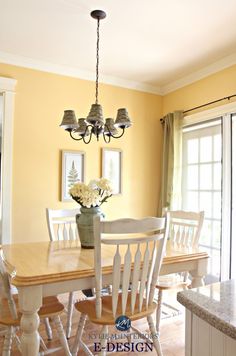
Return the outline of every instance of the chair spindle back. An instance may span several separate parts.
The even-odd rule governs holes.
[[[204,219],[204,211],[198,212],[176,211],[169,211],[170,217],[170,226],[169,235],[171,243],[174,246],[190,248],[198,247],[199,240],[202,227]]]
[[[76,225],[75,216],[80,213],[80,209],[72,209],[58,210],[48,209],[47,207],[46,211],[47,223],[50,239],[51,241],[70,240],[77,240],[78,238],[77,226]]]
[[[155,288],[163,258],[168,231],[169,214],[166,218],[156,218],[152,217],[139,220],[133,219],[121,219],[113,221],[100,221],[99,217],[94,217],[95,257],[96,304],[96,313],[98,318],[101,318],[102,308],[101,299],[102,277],[102,266],[101,245],[112,245],[114,250],[113,259],[112,294],[112,310],[114,319],[117,315],[118,304],[121,297],[121,306],[123,316],[128,310],[132,315],[136,307],[141,312],[143,308],[147,309],[149,305],[153,302]],[[101,234],[107,234],[109,235],[116,234],[120,235],[125,234],[136,234],[135,236],[127,237],[112,237],[104,238]],[[139,236],[141,232],[145,236]]]

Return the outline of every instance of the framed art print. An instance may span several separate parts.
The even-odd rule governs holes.
[[[84,182],[85,178],[85,152],[81,151],[64,151],[63,149],[62,154],[62,179],[61,196],[61,200],[64,201],[71,201],[72,199],[69,194],[69,189],[77,182]]]
[[[122,193],[122,150],[118,149],[110,148],[112,149],[103,148],[102,151],[102,177],[110,180],[112,184],[113,190],[113,195],[123,194]]]

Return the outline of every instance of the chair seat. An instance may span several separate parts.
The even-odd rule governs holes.
[[[80,301],[75,304],[75,308],[81,313],[87,315],[91,322],[102,325],[114,325],[117,317],[123,315],[122,310],[122,294],[120,293],[118,297],[118,304],[116,316],[114,319],[112,312],[112,296],[110,295],[102,297],[102,316],[98,319],[96,316],[96,298]],[[154,302],[146,309],[145,305],[147,300],[143,299],[143,306],[141,312],[139,312],[139,306],[138,308],[139,299],[137,294],[134,312],[132,315],[131,312],[130,307],[127,307],[125,314],[131,321],[137,320],[146,317],[154,312],[157,306],[155,302]],[[128,296],[127,305],[130,306],[131,295],[129,292]]]
[[[40,318],[44,318],[49,317],[60,314],[64,311],[64,306],[63,304],[59,302],[58,298],[54,296],[50,296],[52,297],[47,297],[43,298],[43,304],[38,313]],[[6,298],[2,298],[0,302],[0,324],[4,325],[15,326],[19,326],[20,322],[21,314],[22,313],[18,312],[18,319],[14,320],[11,315],[9,308],[8,301]],[[18,296],[14,294],[14,299],[16,306],[17,310],[19,310],[18,305]]]
[[[177,274],[172,274],[161,276],[159,276],[156,286],[156,288],[164,290],[167,289],[173,289],[184,288],[190,285],[191,283],[189,280],[185,281],[183,280],[183,276],[180,275],[176,273]]]

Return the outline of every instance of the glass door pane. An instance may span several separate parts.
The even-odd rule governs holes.
[[[211,283],[220,280],[221,252],[221,179],[222,171],[221,140],[221,122],[218,120],[207,124],[207,127],[202,127],[202,123],[199,127],[197,125],[183,132],[183,168],[182,191],[183,200],[182,205],[183,210],[194,211],[199,211],[203,210],[205,214],[204,224],[200,240],[200,246],[209,253],[210,257],[209,264],[209,273],[206,279],[206,283]]]

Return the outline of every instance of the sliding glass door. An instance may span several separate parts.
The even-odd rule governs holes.
[[[226,104],[225,111],[220,118],[213,118],[207,121],[187,126],[183,128],[182,183],[182,209],[192,211],[205,210],[205,220],[202,233],[200,240],[200,246],[209,253],[210,257],[209,264],[209,273],[206,279],[206,283],[211,283],[220,280],[225,280],[231,278],[236,278],[236,121],[235,104],[230,104],[233,108],[230,113]]]
[[[217,119],[206,123],[187,127],[183,131],[183,149],[182,192],[182,206],[183,210],[194,211],[205,211],[205,217],[204,224],[200,240],[200,244],[201,248],[207,251],[211,257],[209,267],[209,273],[206,282],[211,283],[220,280],[221,250],[221,173],[222,169],[221,138],[221,120]]]

